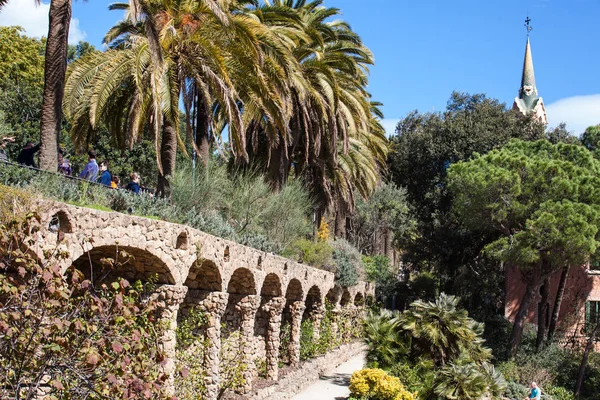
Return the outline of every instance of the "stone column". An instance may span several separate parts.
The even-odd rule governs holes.
[[[253,379],[256,374],[256,367],[254,363],[254,354],[255,352],[253,336],[254,338],[254,327],[256,315],[260,302],[260,296],[256,295],[248,295],[241,298],[239,302],[234,307],[241,313],[241,335],[244,341],[241,345],[243,346],[242,352],[243,362],[246,366],[246,368],[243,373],[243,376],[245,383],[241,390],[244,393],[248,393],[251,388],[251,384]]]
[[[302,301],[297,301],[290,304],[291,324],[291,332],[289,353],[290,363],[293,366],[298,366],[300,359],[300,331],[303,313],[306,307],[305,303]]]
[[[265,340],[266,354],[266,362],[267,378],[277,381],[278,377],[279,348],[280,344],[280,332],[282,316],[282,312],[286,302],[285,297],[277,297],[273,298],[263,305],[263,310],[269,315],[267,333]]]
[[[331,332],[334,339],[337,340],[338,336],[339,329],[338,322],[339,315],[341,314],[341,309],[337,306],[331,310]]]
[[[325,315],[326,310],[324,304],[318,304],[314,306],[314,307],[310,315],[310,317],[313,323],[313,340],[318,341],[320,337],[320,331],[321,323]]]
[[[165,391],[169,394],[174,394],[174,382],[176,342],[177,315],[179,306],[185,298],[187,293],[188,287],[184,286],[163,285],[158,287],[152,296],[156,303],[157,319],[158,326],[163,329],[158,340],[159,349],[165,354],[165,361],[161,368],[167,379],[165,381]]]
[[[227,305],[229,294],[221,292],[210,292],[198,305],[203,312],[206,313],[207,321],[205,330],[207,345],[204,357],[204,366],[206,370],[205,383],[206,387],[205,400],[216,400],[219,394],[220,376],[220,364],[221,334],[221,320]]]

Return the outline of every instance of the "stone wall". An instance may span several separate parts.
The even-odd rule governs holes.
[[[43,200],[39,205],[41,212],[40,229],[33,234],[31,250],[43,261],[59,253],[67,256],[59,259],[63,270],[73,265],[89,277],[100,272],[103,257],[119,260],[119,267],[111,272],[113,278],[123,277],[132,280],[151,281],[158,284],[156,298],[160,307],[159,317],[169,329],[164,333],[161,344],[168,358],[163,370],[170,376],[167,387],[172,390],[173,375],[175,371],[176,329],[178,321],[196,306],[207,316],[207,322],[197,330],[209,344],[204,353],[203,365],[207,372],[205,382],[207,389],[206,399],[216,399],[219,387],[219,357],[221,350],[221,336],[226,337],[234,331],[242,335],[236,350],[241,362],[249,367],[244,371],[245,386],[240,391],[247,394],[258,374],[255,367],[257,361],[266,361],[267,378],[276,381],[278,377],[280,329],[283,317],[291,324],[291,335],[289,351],[292,368],[299,364],[300,344],[300,325],[303,319],[311,318],[318,336],[320,321],[323,317],[325,300],[330,301],[336,312],[362,309],[366,300],[374,295],[374,286],[363,281],[350,288],[335,287],[334,274],[210,235],[187,226],[117,213],[94,210]]]
[[[585,317],[585,304],[589,301],[600,301],[600,271],[590,270],[588,264],[570,268],[565,287],[558,320],[558,330],[562,335],[565,341],[570,340],[584,344],[587,339],[584,329]],[[519,309],[526,287],[520,271],[515,267],[507,269],[505,273],[506,292],[505,315],[509,321],[514,321]],[[550,277],[550,290],[548,298],[548,319],[552,312],[562,271],[558,271]],[[528,311],[526,322],[537,326],[538,320],[538,309],[541,299],[540,289],[538,290],[535,298],[532,302]],[[596,343],[596,350],[600,352],[600,343]]]
[[[301,392],[305,388],[319,380],[319,377],[332,371],[339,365],[360,354],[365,351],[365,346],[360,342],[356,342],[343,345],[329,353],[301,364],[299,368],[291,372],[281,379],[274,385],[254,391],[248,396],[249,399],[256,400],[286,400]]]

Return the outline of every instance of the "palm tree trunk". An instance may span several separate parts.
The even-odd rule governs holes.
[[[540,304],[538,308],[538,317],[536,345],[536,350],[540,350],[543,344],[544,338],[546,334],[547,314],[549,305],[548,306],[548,301],[550,281],[548,276],[544,281],[542,288]]]
[[[285,144],[283,140],[280,139],[276,147],[271,152],[271,158],[269,162],[269,167],[268,171],[269,177],[273,190],[277,191],[281,190],[287,181],[289,169],[289,159],[286,154]]]
[[[561,305],[564,294],[570,266],[565,266],[563,269],[560,280],[555,300],[553,311],[550,322],[548,332],[548,342],[551,342],[554,338],[555,333],[560,312]]]
[[[511,357],[514,357],[518,351],[521,341],[524,327],[531,303],[535,298],[539,283],[539,278],[528,282],[525,293],[521,301],[518,312],[515,318],[510,338],[510,343]]]
[[[587,341],[586,347],[584,351],[577,378],[575,390],[575,396],[579,397],[587,365],[589,354],[593,348],[596,335],[600,329],[600,318],[597,322],[595,327]]]
[[[210,154],[211,141],[210,134],[210,113],[208,104],[201,90],[197,90],[196,107],[196,145],[199,151],[198,155],[203,166],[205,167],[208,165]]]
[[[45,61],[44,88],[40,129],[40,169],[56,171],[57,167],[58,146],[62,119],[62,103],[64,91],[65,76],[67,65],[67,57],[69,26],[71,17],[71,0],[52,0],[50,4],[49,17],[49,28],[46,46]]]
[[[161,159],[162,175],[159,171],[157,186],[157,196],[167,198],[171,196],[171,191],[170,182],[172,179],[175,169],[177,144],[177,133],[174,125],[168,118],[164,118],[163,123],[163,132],[160,151]]]

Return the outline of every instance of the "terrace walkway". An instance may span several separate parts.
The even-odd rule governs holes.
[[[349,396],[350,392],[348,388],[350,378],[352,373],[362,368],[364,364],[364,354],[361,354],[340,365],[334,370],[326,375],[321,377],[320,380],[307,388],[302,392],[292,398],[292,400],[341,400],[345,399]]]

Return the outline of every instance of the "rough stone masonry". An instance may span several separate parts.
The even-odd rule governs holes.
[[[292,365],[299,364],[300,344],[300,327],[305,309],[313,321],[317,337],[326,299],[333,304],[334,314],[363,307],[366,298],[374,296],[374,286],[367,282],[360,282],[352,288],[340,288],[334,284],[334,274],[216,237],[186,226],[113,212],[100,211],[44,200],[39,203],[41,211],[41,229],[33,234],[32,250],[43,262],[49,253],[63,252],[69,256],[59,262],[64,270],[73,264],[90,276],[103,257],[120,258],[125,252],[132,257],[112,274],[131,280],[147,280],[158,276],[158,288],[155,294],[160,311],[160,317],[168,329],[164,332],[161,345],[169,359],[162,368],[172,377],[166,386],[172,391],[176,342],[175,332],[178,316],[196,305],[206,313],[208,321],[203,331],[210,344],[205,352],[203,363],[206,371],[206,399],[216,399],[219,391],[219,357],[222,326],[239,330],[243,339],[240,344],[243,360],[249,367],[244,372],[245,386],[241,389],[247,393],[257,375],[254,361],[265,360],[268,380],[278,380],[279,334],[283,314],[290,317],[291,335],[289,352]]]

